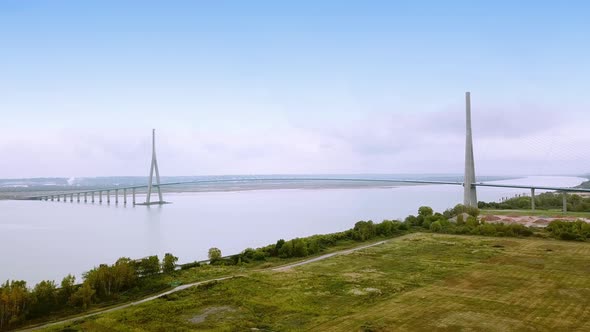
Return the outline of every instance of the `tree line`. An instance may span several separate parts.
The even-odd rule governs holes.
[[[261,261],[273,258],[291,258],[304,257],[317,254],[331,247],[349,242],[361,242],[381,238],[387,238],[420,231],[456,234],[495,236],[529,236],[533,234],[533,230],[520,224],[512,224],[508,225],[502,224],[486,223],[479,220],[479,208],[458,205],[441,213],[434,213],[432,208],[425,206],[420,207],[417,214],[406,217],[404,221],[396,220],[385,220],[379,223],[371,221],[358,221],[351,229],[341,232],[292,239],[287,241],[281,238],[274,244],[259,248],[249,248],[238,254],[212,260],[210,264],[231,265]]]
[[[76,278],[70,274],[64,277],[59,286],[54,281],[46,280],[40,282],[30,289],[25,281],[7,281],[0,286],[0,330],[4,330],[19,326],[26,322],[38,320],[56,313],[67,314],[74,313],[86,310],[94,303],[101,303],[119,299],[124,292],[139,293],[152,293],[168,287],[162,281],[154,277],[161,273],[169,273],[175,270],[178,258],[167,252],[161,262],[157,256],[151,256],[137,260],[133,260],[129,258],[120,258],[113,265],[102,264],[83,274],[83,280],[82,284],[76,284]]]
[[[531,209],[531,196],[521,196],[508,199],[502,202],[478,202],[478,208],[483,209]],[[563,197],[561,193],[543,193],[535,196],[535,208],[540,210],[559,209],[563,208]],[[566,200],[567,210],[575,212],[590,212],[590,197],[585,197],[575,194],[566,194]]]

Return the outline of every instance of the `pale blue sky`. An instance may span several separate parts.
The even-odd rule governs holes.
[[[148,168],[150,128],[158,128],[160,164],[164,175],[280,173],[462,173],[463,93],[472,90],[476,164],[479,174],[589,173],[590,154],[584,153],[590,141],[586,134],[590,119],[590,5],[582,1],[225,1],[0,1],[0,177],[143,175]]]

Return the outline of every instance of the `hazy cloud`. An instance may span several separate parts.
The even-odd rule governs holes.
[[[158,129],[158,152],[162,174],[170,175],[289,173],[462,173],[463,165],[465,120],[463,110],[458,105],[456,110],[446,110],[438,112],[358,112],[353,118],[332,119],[328,121],[318,120],[307,126],[276,114],[263,125],[264,119],[259,116],[253,121],[241,117],[239,126],[234,122],[227,125],[223,118],[210,122],[207,128],[193,128],[187,124],[173,127],[166,123]],[[590,156],[583,151],[590,143],[584,124],[589,123],[590,115],[575,112],[561,113],[557,110],[539,110],[532,107],[519,108],[473,107],[473,120],[476,167],[480,174],[519,174],[584,173],[590,171]],[[130,127],[126,130],[100,130],[92,128],[66,129],[55,130],[48,128],[33,133],[19,130],[7,130],[0,146],[0,153],[5,157],[0,160],[1,177],[135,175],[142,175],[147,172],[150,155],[150,129]]]

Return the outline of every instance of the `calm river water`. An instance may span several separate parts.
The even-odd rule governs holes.
[[[225,255],[237,253],[248,247],[257,247],[272,243],[281,238],[287,239],[321,233],[341,231],[352,227],[356,221],[406,218],[408,214],[415,214],[419,206],[429,205],[439,212],[462,201],[462,187],[447,185],[427,185],[392,188],[332,189],[300,189],[166,194],[165,199],[174,203],[157,207],[133,206],[35,201],[0,201],[0,282],[9,279],[23,279],[32,284],[44,279],[60,281],[68,273],[75,274],[80,282],[81,273],[101,263],[112,263],[121,256],[136,258],[169,252],[179,257],[180,263],[206,259],[208,247],[219,247]],[[520,179],[497,181],[497,183],[560,186],[575,186],[586,180],[578,177],[528,177]],[[502,197],[523,194],[524,190],[495,188],[478,188],[478,200],[497,201]]]

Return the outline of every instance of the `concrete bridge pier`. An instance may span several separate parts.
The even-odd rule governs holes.
[[[84,196],[84,203],[87,203],[87,194],[85,191]]]
[[[51,201],[54,201],[54,197],[55,196],[51,195]]]
[[[91,203],[95,203],[95,193],[93,192],[91,192]]]
[[[99,191],[99,203],[102,203],[102,191]]]
[[[132,201],[133,205],[136,205],[136,188],[132,188]]]
[[[80,203],[80,193],[77,193],[77,203]]]
[[[72,204],[73,200],[73,194],[70,194],[70,201]]]
[[[563,212],[566,213],[567,211],[567,193],[565,192],[563,192],[562,195],[563,208]]]
[[[118,202],[118,195],[119,197],[118,193],[118,189],[115,189],[115,204],[118,204],[119,200]]]
[[[535,209],[535,188],[531,188],[531,210],[534,211]]]
[[[107,200],[107,204],[110,204],[110,190],[107,190],[106,194]]]
[[[126,205],[127,203],[127,190],[125,187],[123,190],[123,204]]]

